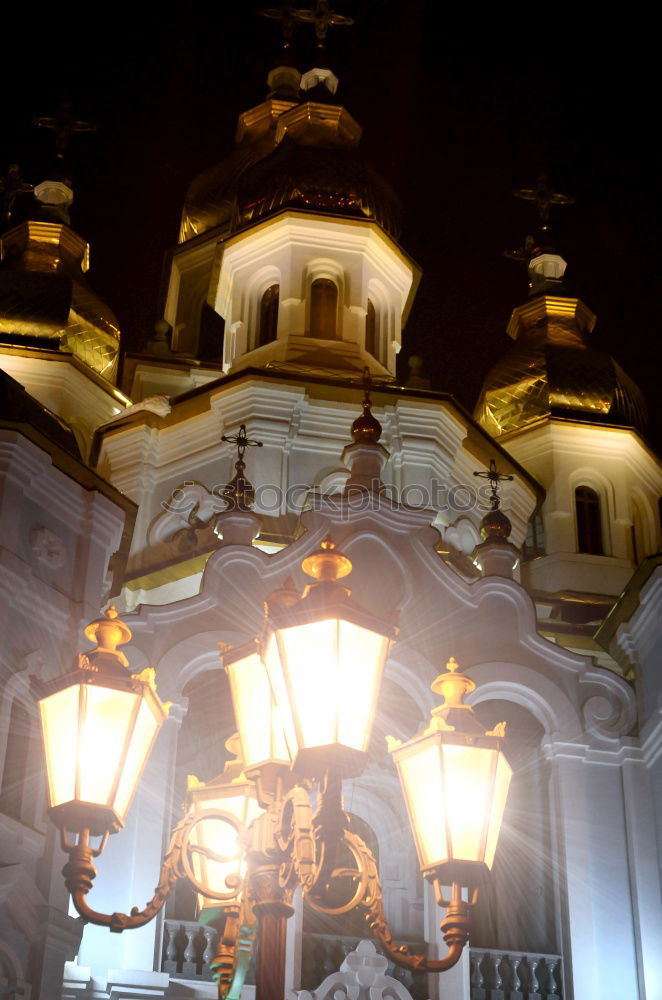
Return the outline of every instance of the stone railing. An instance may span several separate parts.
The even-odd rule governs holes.
[[[563,996],[562,960],[560,956],[493,949],[489,950],[470,948],[470,1000],[555,1000]]]
[[[213,957],[218,936],[218,932],[213,928],[194,921],[185,921],[173,919],[165,919],[164,926],[161,972],[166,972],[173,977],[211,981],[212,977],[209,965]]]

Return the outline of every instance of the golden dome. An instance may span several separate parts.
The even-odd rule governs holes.
[[[220,163],[201,174],[191,185],[186,197],[180,232],[180,243],[218,227],[224,231],[235,230],[291,206],[319,213],[374,220],[391,236],[398,237],[400,212],[396,195],[356,151],[362,130],[344,108],[319,99],[296,102],[272,98],[240,116],[235,150]]]
[[[87,284],[84,273],[88,267],[88,245],[64,223],[29,219],[4,234],[0,240],[2,248],[2,264],[0,268],[0,343],[15,347],[69,352],[110,382],[116,378],[120,341],[120,330],[115,316],[106,304],[96,296]]]
[[[586,337],[593,327],[596,318],[577,298],[541,294],[514,311],[508,331],[516,339],[512,347],[494,366],[484,382],[474,414],[481,426],[495,437],[521,428],[543,418],[555,415],[578,420],[632,427],[642,430],[646,422],[646,406],[641,391],[611,356],[588,345]]]
[[[180,242],[184,242],[217,227],[229,228],[234,206],[236,183],[243,172],[254,163],[270,153],[276,146],[276,126],[281,115],[295,104],[291,101],[270,99],[239,116],[235,149],[219,163],[202,172],[191,184],[186,195],[180,229]]]
[[[237,184],[237,213],[234,228],[262,219],[288,207],[352,218],[368,219],[377,222],[386,233],[397,239],[400,230],[399,209],[396,195],[354,149],[306,145],[286,136],[272,153],[244,173]]]

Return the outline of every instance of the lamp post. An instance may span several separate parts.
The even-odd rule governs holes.
[[[130,632],[112,610],[85,630],[98,647],[79,659],[75,670],[39,691],[53,820],[60,826],[69,861],[63,871],[76,910],[86,920],[118,932],[145,924],[156,915],[179,878],[186,878],[196,890],[203,920],[220,915],[225,919],[214,965],[221,997],[226,997],[247,958],[240,931],[258,921],[257,1000],[283,1000],[285,928],[294,889],[300,887],[308,904],[322,913],[338,915],[360,907],[370,928],[391,960],[415,971],[440,972],[455,965],[469,936],[469,911],[492,864],[511,773],[502,751],[503,724],[486,733],[463,698],[476,687],[452,659],[431,687],[444,699],[424,731],[405,743],[391,742],[390,748],[399,773],[423,875],[434,884],[437,902],[447,910],[441,926],[449,954],[431,961],[395,943],[385,918],[376,861],[367,845],[351,830],[342,803],[342,780],[364,769],[380,683],[397,629],[393,621],[383,621],[356,604],[341,580],[351,572],[352,562],[327,538],[319,550],[304,558],[302,568],[313,580],[301,594],[289,585],[267,599],[263,631],[252,643],[222,651],[239,732],[231,747],[238,755],[212,783],[189,780],[186,814],[173,832],[153,899],[130,913],[102,914],[90,908],[86,900],[96,874],[92,861],[121,826],[149,751],[167,711],[156,695],[151,669],[132,676],[116,646],[130,638]],[[91,836],[101,836],[100,846],[91,848]],[[110,747],[113,764],[103,758]],[[71,843],[66,831],[79,833]]]

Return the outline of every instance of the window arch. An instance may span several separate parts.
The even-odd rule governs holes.
[[[602,555],[604,551],[603,546],[601,516],[600,499],[596,491],[585,485],[580,485],[575,490],[575,503],[577,530],[577,537],[578,553]]]
[[[365,338],[365,350],[376,358],[377,346],[377,316],[375,306],[372,300],[368,297],[366,315]]]
[[[8,732],[0,791],[0,812],[22,821],[33,743],[32,721],[27,710],[19,700],[15,698],[11,707]]]
[[[259,310],[257,346],[261,347],[276,340],[277,336],[279,301],[279,283],[273,283],[265,289],[261,297]]]
[[[310,335],[322,339],[337,339],[337,324],[338,288],[335,282],[328,278],[317,278],[311,283],[310,324]]]

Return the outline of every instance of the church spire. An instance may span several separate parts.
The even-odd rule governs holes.
[[[528,235],[522,248],[504,251],[505,257],[525,263],[528,271],[530,295],[547,293],[566,296],[567,292],[563,284],[567,263],[551,243],[551,208],[574,204],[574,198],[553,190],[550,186],[546,172],[541,172],[538,176],[535,186],[527,188],[515,188],[512,193],[515,197],[535,204],[537,211],[537,231],[535,236]]]

